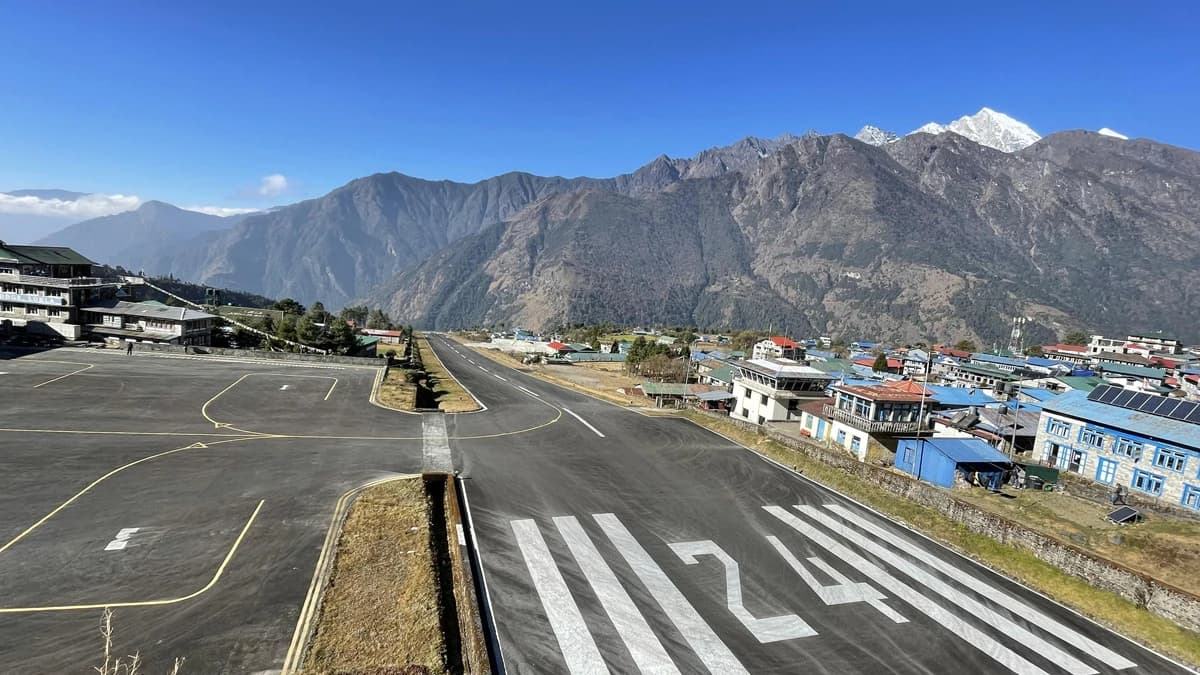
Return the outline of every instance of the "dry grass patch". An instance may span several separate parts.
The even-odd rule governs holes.
[[[353,505],[339,538],[334,567],[302,672],[347,675],[358,673],[440,673],[446,670],[446,649],[439,622],[439,609],[429,531],[429,506],[421,478],[391,481],[365,490]]]
[[[635,386],[643,381],[625,374],[623,363],[609,362],[582,363],[570,365],[523,364],[523,354],[479,347],[471,347],[474,351],[492,360],[514,368],[548,382],[580,391],[609,402],[628,407],[654,407],[654,401],[643,396],[628,396],[620,393],[617,389]]]
[[[451,376],[433,350],[425,337],[416,338],[416,344],[428,377],[428,384],[440,410],[445,413],[468,412],[480,410],[478,402],[466,391],[460,383]]]
[[[1030,552],[1007,545],[972,531],[935,510],[920,505],[857,479],[842,471],[753,432],[746,431],[731,423],[713,419],[690,411],[682,415],[700,425],[718,432],[780,463],[803,471],[806,477],[866,504],[875,509],[992,568],[1001,572],[1095,620],[1155,649],[1191,664],[1200,664],[1200,634],[1187,630],[1116,595],[1099,589],[1039,559]]]
[[[394,367],[389,369],[380,385],[377,395],[377,401],[384,406],[398,410],[413,411],[416,407],[418,386],[413,379],[409,370]]]

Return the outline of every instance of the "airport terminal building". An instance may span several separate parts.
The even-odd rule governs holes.
[[[80,308],[98,298],[114,295],[119,282],[106,280],[92,276],[93,262],[69,248],[61,247],[8,245],[0,240],[0,321],[35,332],[52,331],[67,339],[82,339],[84,330],[80,315]]]

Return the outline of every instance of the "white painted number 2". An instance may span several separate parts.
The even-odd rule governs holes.
[[[816,631],[797,615],[793,614],[763,618],[755,618],[745,607],[743,603],[739,568],[738,563],[711,540],[698,541],[675,543],[669,545],[684,563],[691,565],[698,564],[697,556],[706,555],[714,557],[724,565],[726,573],[726,602],[729,610],[751,633],[762,644],[818,635]]]

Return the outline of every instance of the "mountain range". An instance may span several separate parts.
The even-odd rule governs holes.
[[[1012,316],[1028,316],[1027,336],[1040,341],[1079,327],[1103,331],[1164,330],[1186,340],[1200,340],[1193,318],[1200,309],[1200,153],[1111,132],[1060,132],[1041,138],[1026,125],[987,108],[942,127],[925,126],[903,137],[889,132],[749,138],[684,159],[661,156],[633,172],[610,178],[562,178],[510,173],[469,184],[384,173],[357,179],[321,197],[236,219],[200,218],[163,226],[178,215],[166,204],[81,224],[46,239],[55,243],[77,241],[79,250],[107,262],[270,296],[323,301],[330,309],[361,300],[384,307],[398,320],[434,329],[503,322],[539,327],[600,321],[773,328],[796,334],[909,339],[972,337],[986,344],[1005,341]]]

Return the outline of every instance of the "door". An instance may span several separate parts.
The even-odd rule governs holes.
[[[1065,468],[1069,471],[1077,473],[1081,473],[1086,463],[1086,452],[1071,449],[1067,455],[1067,460]]]

